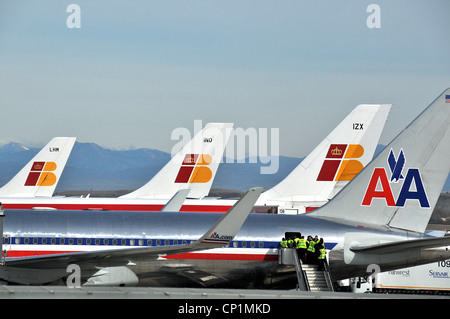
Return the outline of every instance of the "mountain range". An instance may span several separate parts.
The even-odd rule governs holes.
[[[93,143],[82,143],[76,142],[57,187],[55,193],[75,191],[102,191],[133,190],[143,185],[153,177],[171,158],[171,154],[153,149],[119,150],[107,149]],[[220,165],[213,184],[212,189],[219,189],[243,191],[255,186],[261,186],[267,189],[275,185],[287,176],[304,158],[299,158],[279,156],[279,170],[274,174],[260,174],[260,166],[269,166],[260,162],[252,163],[247,159],[242,163],[224,161]],[[0,147],[0,187],[5,184],[34,156],[39,152],[41,148],[33,148],[17,143],[11,142]],[[447,179],[443,192],[450,191],[450,179]],[[378,145],[376,154],[385,146]]]

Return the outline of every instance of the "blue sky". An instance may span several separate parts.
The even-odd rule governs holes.
[[[180,126],[194,130],[194,120],[235,123],[235,127],[250,128],[280,128],[280,154],[298,157],[307,155],[358,103],[392,103],[393,107],[381,139],[386,144],[443,91],[450,86],[450,2],[446,0],[421,1],[305,0],[270,1],[266,0],[222,1],[191,0],[155,1],[45,0],[41,1],[4,1],[0,3],[0,107],[3,121],[0,127],[0,144],[13,141],[41,147],[54,136],[76,136],[80,142],[93,142],[107,148],[122,149],[146,147],[169,152],[176,142],[170,139],[172,130]],[[81,7],[81,29],[69,29],[66,24],[67,8],[73,2]],[[369,29],[366,24],[368,6],[373,3],[380,5],[381,29]]]

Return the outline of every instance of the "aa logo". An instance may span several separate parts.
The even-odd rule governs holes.
[[[187,154],[184,159],[181,165],[180,169],[174,183],[205,183],[211,180],[212,176],[212,172],[208,166],[212,161],[212,157],[207,154]]]
[[[57,179],[53,171],[55,171],[57,167],[56,163],[52,162],[34,162],[32,166],[29,174],[25,183],[25,186],[51,186],[55,184]]]
[[[228,243],[232,241],[233,240],[233,236],[223,235],[219,235],[219,234],[215,232],[209,237],[210,238],[205,240],[202,242],[217,243]]]
[[[363,166],[361,162],[354,159],[362,157],[364,153],[364,149],[361,145],[355,144],[331,144],[321,169],[317,178],[317,181],[349,181],[363,169]]]
[[[430,207],[421,176],[420,172],[418,168],[409,168],[405,176],[403,174],[403,170],[406,162],[406,158],[402,149],[396,159],[392,148],[387,160],[390,172],[390,179],[389,179],[385,168],[375,168],[373,172],[361,205],[370,206],[374,198],[384,199],[387,206],[394,207],[394,206],[403,207],[408,199],[417,200],[422,208],[428,208]],[[391,186],[392,183],[398,183],[403,182],[400,192],[396,201],[395,201]]]

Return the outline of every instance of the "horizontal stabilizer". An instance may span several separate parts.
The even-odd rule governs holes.
[[[446,246],[450,245],[450,236],[445,237],[441,237],[431,238],[400,241],[389,243],[380,244],[364,246],[358,246],[350,247],[350,250],[354,252],[361,252],[371,254],[389,254],[401,252],[410,249],[432,248],[437,247]]]
[[[359,265],[368,265],[372,264],[383,265],[393,264],[407,266],[413,266],[427,263],[444,258],[438,256],[444,256],[449,253],[446,247],[450,245],[450,237],[432,237],[406,240],[393,233],[389,234],[380,234],[360,232],[362,233],[349,232],[345,234],[344,245],[344,260],[346,264]],[[432,255],[437,257],[438,259],[421,258],[425,251],[429,251],[433,249],[440,251]]]
[[[162,211],[179,212],[186,198],[190,191],[190,189],[183,189],[179,191],[166,203],[166,205],[160,210]]]

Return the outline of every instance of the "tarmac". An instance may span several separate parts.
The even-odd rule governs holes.
[[[215,288],[158,288],[136,287],[91,287],[69,288],[65,286],[0,286],[0,299],[171,299],[178,300],[199,299],[203,300],[212,299],[264,299],[268,300],[307,299],[449,299],[450,297],[445,295],[430,295],[396,294],[364,293],[334,292],[308,292],[292,290],[219,289]]]

